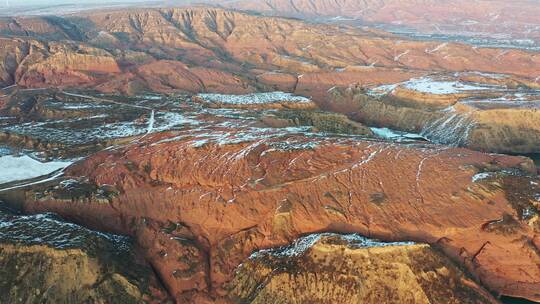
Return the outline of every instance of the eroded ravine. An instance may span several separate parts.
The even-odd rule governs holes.
[[[340,130],[352,130],[353,123],[343,117],[305,110],[288,110],[262,109],[224,109],[214,106],[209,108],[181,97],[157,97],[153,102],[149,96],[132,111],[144,110],[140,134],[103,151],[93,154],[69,167],[59,181],[50,181],[0,193],[7,200],[30,213],[53,211],[70,220],[98,230],[131,235],[171,296],[179,301],[199,302],[231,299],[228,285],[235,277],[236,270],[254,251],[285,245],[306,234],[325,232],[352,233],[387,241],[412,241],[431,244],[465,269],[472,279],[494,293],[535,299],[538,257],[538,179],[535,166],[526,158],[487,154],[415,141],[400,143],[373,138],[373,133],[359,130],[359,135],[339,134]],[[147,133],[152,117],[147,111],[152,103],[162,111],[182,112],[182,117],[189,117],[189,124],[170,125],[170,131]],[[60,94],[61,100],[54,108],[70,112],[81,96]],[[113,97],[101,97],[89,103],[99,105]],[[159,128],[159,114],[155,113],[153,128]],[[86,115],[95,116],[92,111],[103,111],[99,106]],[[122,119],[133,117],[129,109]],[[323,128],[338,133],[320,133]]]
[[[518,186],[506,187],[500,182],[520,178],[525,182],[537,182],[535,177],[500,170],[511,167],[534,170],[532,165],[521,158],[490,156],[465,150],[440,149],[379,143],[324,140],[306,149],[302,137],[286,137],[282,140],[272,139],[217,144],[211,140],[201,146],[193,139],[178,139],[173,143],[157,135],[146,139],[147,143],[123,151],[101,152],[69,169],[68,176],[84,176],[97,185],[111,185],[117,194],[100,203],[91,192],[77,199],[67,192],[51,187],[31,192],[23,206],[29,212],[51,210],[91,226],[126,232],[135,236],[140,244],[147,244],[147,256],[175,297],[183,298],[188,290],[209,291],[204,271],[205,255],[210,259],[210,284],[214,295],[218,295],[236,267],[255,249],[283,245],[303,234],[324,231],[351,232],[386,240],[412,240],[439,244],[446,252],[464,265],[492,290],[507,294],[524,293],[534,295],[535,283],[533,279],[525,289],[509,289],[513,275],[525,287],[521,271],[531,272],[529,278],[537,277],[535,267],[538,257],[528,243],[534,244],[537,227],[537,210],[531,202],[533,194],[518,205],[512,205],[508,196],[515,191],[525,194]],[[502,225],[503,233],[484,230],[485,224],[504,218],[506,214],[513,219],[508,230]],[[390,160],[400,160],[400,174],[386,166]],[[495,261],[499,259],[517,261],[510,269]],[[186,267],[171,261],[176,259],[187,261]],[[447,173],[442,179],[433,174],[438,171]],[[412,191],[389,191],[385,189],[417,189]],[[456,180],[456,185],[447,185],[446,179]],[[500,173],[477,175],[486,170]],[[479,260],[478,250],[485,256],[485,260]],[[189,268],[190,260],[199,261]],[[80,204],[87,204],[83,211]],[[486,243],[494,247],[484,248]],[[511,249],[507,243],[515,244]]]
[[[77,14],[78,18],[30,18],[16,28],[10,28],[1,55],[8,64],[1,66],[0,123],[0,160],[12,164],[0,171],[0,198],[28,214],[56,213],[62,216],[9,214],[0,223],[0,232],[7,231],[0,254],[10,266],[15,265],[37,290],[18,290],[19,275],[15,270],[5,288],[12,298],[44,299],[54,268],[76,253],[82,275],[61,278],[70,281],[57,295],[76,300],[92,298],[96,302],[109,291],[132,302],[227,303],[308,302],[356,302],[497,303],[500,296],[540,300],[540,228],[539,223],[540,183],[537,166],[526,157],[480,153],[473,150],[519,154],[538,153],[538,111],[537,54],[525,51],[478,48],[452,43],[418,42],[367,29],[343,28],[206,8],[134,10]],[[24,261],[52,266],[32,269],[17,263],[17,256],[24,253]],[[76,293],[73,285],[95,286]],[[131,274],[131,268],[143,268],[145,275]],[[128,250],[118,253],[113,247],[127,244]],[[30,167],[32,175],[15,167]],[[90,230],[64,222],[70,221],[95,230]],[[26,228],[12,229],[21,220]],[[71,247],[57,246],[57,238]],[[112,236],[126,242],[108,242]],[[400,284],[382,284],[391,278]],[[94,239],[104,248],[91,247]],[[76,38],[77,43],[64,41],[66,37]],[[94,231],[126,235],[119,237]],[[40,239],[43,245],[26,241]]]

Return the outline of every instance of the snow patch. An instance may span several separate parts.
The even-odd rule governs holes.
[[[375,97],[379,97],[390,94],[391,93],[400,85],[398,84],[391,84],[389,85],[383,85],[372,89],[368,91],[368,95]]]
[[[62,104],[57,107],[64,110],[76,110],[95,109],[103,109],[110,108],[110,106],[106,105],[95,104],[75,103],[60,103]]]
[[[162,100],[163,98],[162,96],[154,95],[143,95],[141,96],[136,96],[137,98],[141,98],[147,100]]]
[[[41,176],[46,175],[69,166],[73,162],[60,161],[46,162],[44,163],[34,159],[26,155],[18,157],[10,155],[0,157],[0,184],[34,178]]]
[[[273,256],[284,257],[296,257],[301,256],[305,253],[318,242],[325,238],[340,238],[348,242],[347,246],[355,249],[379,247],[398,246],[410,246],[416,244],[413,242],[383,242],[375,239],[371,239],[355,234],[342,235],[333,233],[323,233],[319,234],[311,234],[296,240],[292,245],[271,249],[266,249],[255,252],[248,258],[253,259],[269,254]]]
[[[18,134],[22,134],[53,142],[63,142],[71,144],[85,144],[94,141],[105,140],[130,137],[143,135],[149,132],[159,132],[169,130],[186,125],[197,125],[199,122],[180,113],[174,112],[155,112],[154,119],[149,119],[149,123],[144,124],[134,121],[125,121],[99,125],[93,128],[79,129],[58,127],[58,122],[75,122],[81,120],[85,120],[106,117],[106,115],[101,115],[71,120],[66,120],[46,122],[35,122],[9,126],[2,129]]]
[[[475,75],[492,79],[503,79],[508,77],[508,75],[503,74],[489,73],[474,71],[472,72],[456,73],[457,75],[455,76],[459,76],[460,74],[467,75]]]
[[[441,144],[445,144],[456,147],[462,146],[468,142],[471,131],[475,128],[476,124],[471,118],[469,113],[463,114],[449,112],[439,118],[434,120],[430,123],[426,124],[420,134],[431,141]]]
[[[259,104],[267,104],[283,102],[300,103],[311,103],[310,99],[302,96],[292,95],[294,94],[277,91],[276,92],[260,93],[256,93],[241,95],[213,94],[198,94],[197,96],[208,102],[218,103],[223,104],[244,105]]]
[[[491,172],[482,172],[484,173],[479,173],[475,174],[472,178],[472,182],[476,183],[476,182],[487,179],[493,176],[495,174]]]
[[[439,45],[432,49],[426,49],[425,52],[429,54],[434,53],[440,50],[448,45],[448,43],[443,43]]]
[[[410,50],[408,50],[394,57],[394,61],[397,61],[395,62],[399,61],[400,58],[408,54],[409,52],[410,54]]]
[[[409,139],[414,140],[426,140],[426,138],[425,138],[419,134],[403,132],[387,128],[377,128],[371,127],[373,128],[370,128],[376,136],[384,139],[395,140]]]
[[[494,89],[491,87],[479,86],[465,83],[458,81],[443,81],[435,80],[428,77],[426,78],[412,79],[404,83],[404,87],[408,89],[423,93],[430,94],[440,95],[449,94],[455,94],[462,93],[468,91],[474,91],[487,90]]]
[[[120,257],[126,257],[130,255],[131,241],[129,237],[104,233],[90,230],[84,227],[71,223],[63,221],[60,217],[52,213],[39,214],[33,215],[20,215],[12,213],[5,209],[0,204],[0,238],[11,243],[21,243],[33,245],[44,245],[59,249],[80,248],[94,255],[97,250],[104,250]],[[101,239],[100,245],[95,242]]]
[[[471,98],[459,101],[461,104],[465,104],[477,108],[489,108],[498,107],[502,108],[506,107],[528,109],[536,109],[540,108],[540,100],[536,94],[540,93],[536,91],[528,95],[521,93],[508,94],[501,97],[484,99]]]
[[[155,112],[156,111],[152,110],[150,116],[148,124],[147,133],[148,134],[152,132],[154,127],[155,121]]]
[[[3,156],[9,155],[12,154],[12,150],[9,147],[5,146],[0,146],[0,157]]]

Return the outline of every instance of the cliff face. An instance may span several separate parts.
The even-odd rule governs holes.
[[[384,127],[418,133],[433,142],[455,146],[462,146],[477,150],[490,152],[522,154],[540,152],[540,115],[537,95],[539,91],[535,83],[524,82],[501,75],[488,74],[471,76],[466,74],[440,75],[412,79],[405,82],[382,86],[367,90],[359,88],[334,89],[329,92],[330,99],[320,105],[325,109],[343,113],[360,122],[372,126]]]
[[[166,294],[160,286],[150,267],[141,260],[132,249],[133,245],[128,238],[95,232],[76,225],[67,223],[52,214],[29,216],[18,215],[3,208],[0,212],[1,223],[0,228],[0,289],[3,295],[0,303],[26,303],[30,302],[51,303],[130,303],[157,302],[166,300]]]
[[[353,235],[322,234],[308,236],[296,241],[290,246],[256,252],[238,268],[234,279],[230,284],[232,299],[253,303],[370,303],[385,302],[419,303],[498,303],[488,292],[479,287],[447,258],[426,245],[410,243],[381,243]]]
[[[149,136],[141,142],[119,149],[99,153],[70,168],[66,174],[76,179],[83,176],[97,185],[111,185],[118,194],[107,201],[93,199],[94,195],[72,196],[71,192],[46,187],[26,197],[25,210],[32,212],[51,210],[90,226],[133,235],[173,296],[194,301],[227,295],[225,284],[233,278],[235,268],[256,249],[285,245],[303,234],[325,231],[347,233],[356,232],[366,236],[389,240],[413,240],[438,245],[443,251],[469,270],[485,286],[496,293],[538,299],[538,234],[537,178],[525,172],[537,171],[531,162],[523,158],[483,154],[461,149],[438,147],[329,139],[308,140],[304,137],[272,136],[251,140],[249,133],[225,134],[194,130]]]
[[[15,83],[22,86],[35,87],[71,86],[92,84],[101,80],[104,74],[116,75],[121,71],[113,55],[104,50],[74,43],[57,42],[53,41],[35,40],[31,38],[3,38],[0,42],[3,46],[0,55],[3,59],[3,63],[0,67],[0,77],[3,87]]]

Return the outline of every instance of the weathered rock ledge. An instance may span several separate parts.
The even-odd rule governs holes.
[[[52,214],[44,214],[29,216],[19,215],[8,210],[2,205],[0,212],[0,291],[2,295],[0,303],[158,303],[163,303],[168,297],[155,276],[151,268],[133,249],[133,245],[129,238],[97,232],[66,222]]]
[[[445,256],[424,244],[407,243],[384,243],[371,240],[356,235],[318,234],[304,237],[296,241],[290,246],[256,252],[251,256],[238,269],[233,280],[229,285],[231,289],[230,296],[238,302],[259,303],[425,303],[499,303],[494,297],[478,285]]]

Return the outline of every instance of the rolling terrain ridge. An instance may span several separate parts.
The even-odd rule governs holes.
[[[503,296],[540,301],[540,181],[538,164],[524,154],[540,153],[540,53],[531,49],[480,47],[472,44],[414,39],[379,29],[399,24],[421,32],[470,33],[486,38],[500,31],[512,39],[537,39],[538,7],[532,1],[390,0],[298,0],[234,1],[182,8],[156,7],[85,11],[59,16],[26,16],[0,17],[0,164],[11,162],[0,171],[0,266],[5,270],[0,288],[14,304],[30,299],[47,303],[71,298],[73,302],[105,303],[113,297],[125,303],[500,303]],[[4,209],[4,204],[30,215]],[[61,265],[75,265],[73,273]]]

